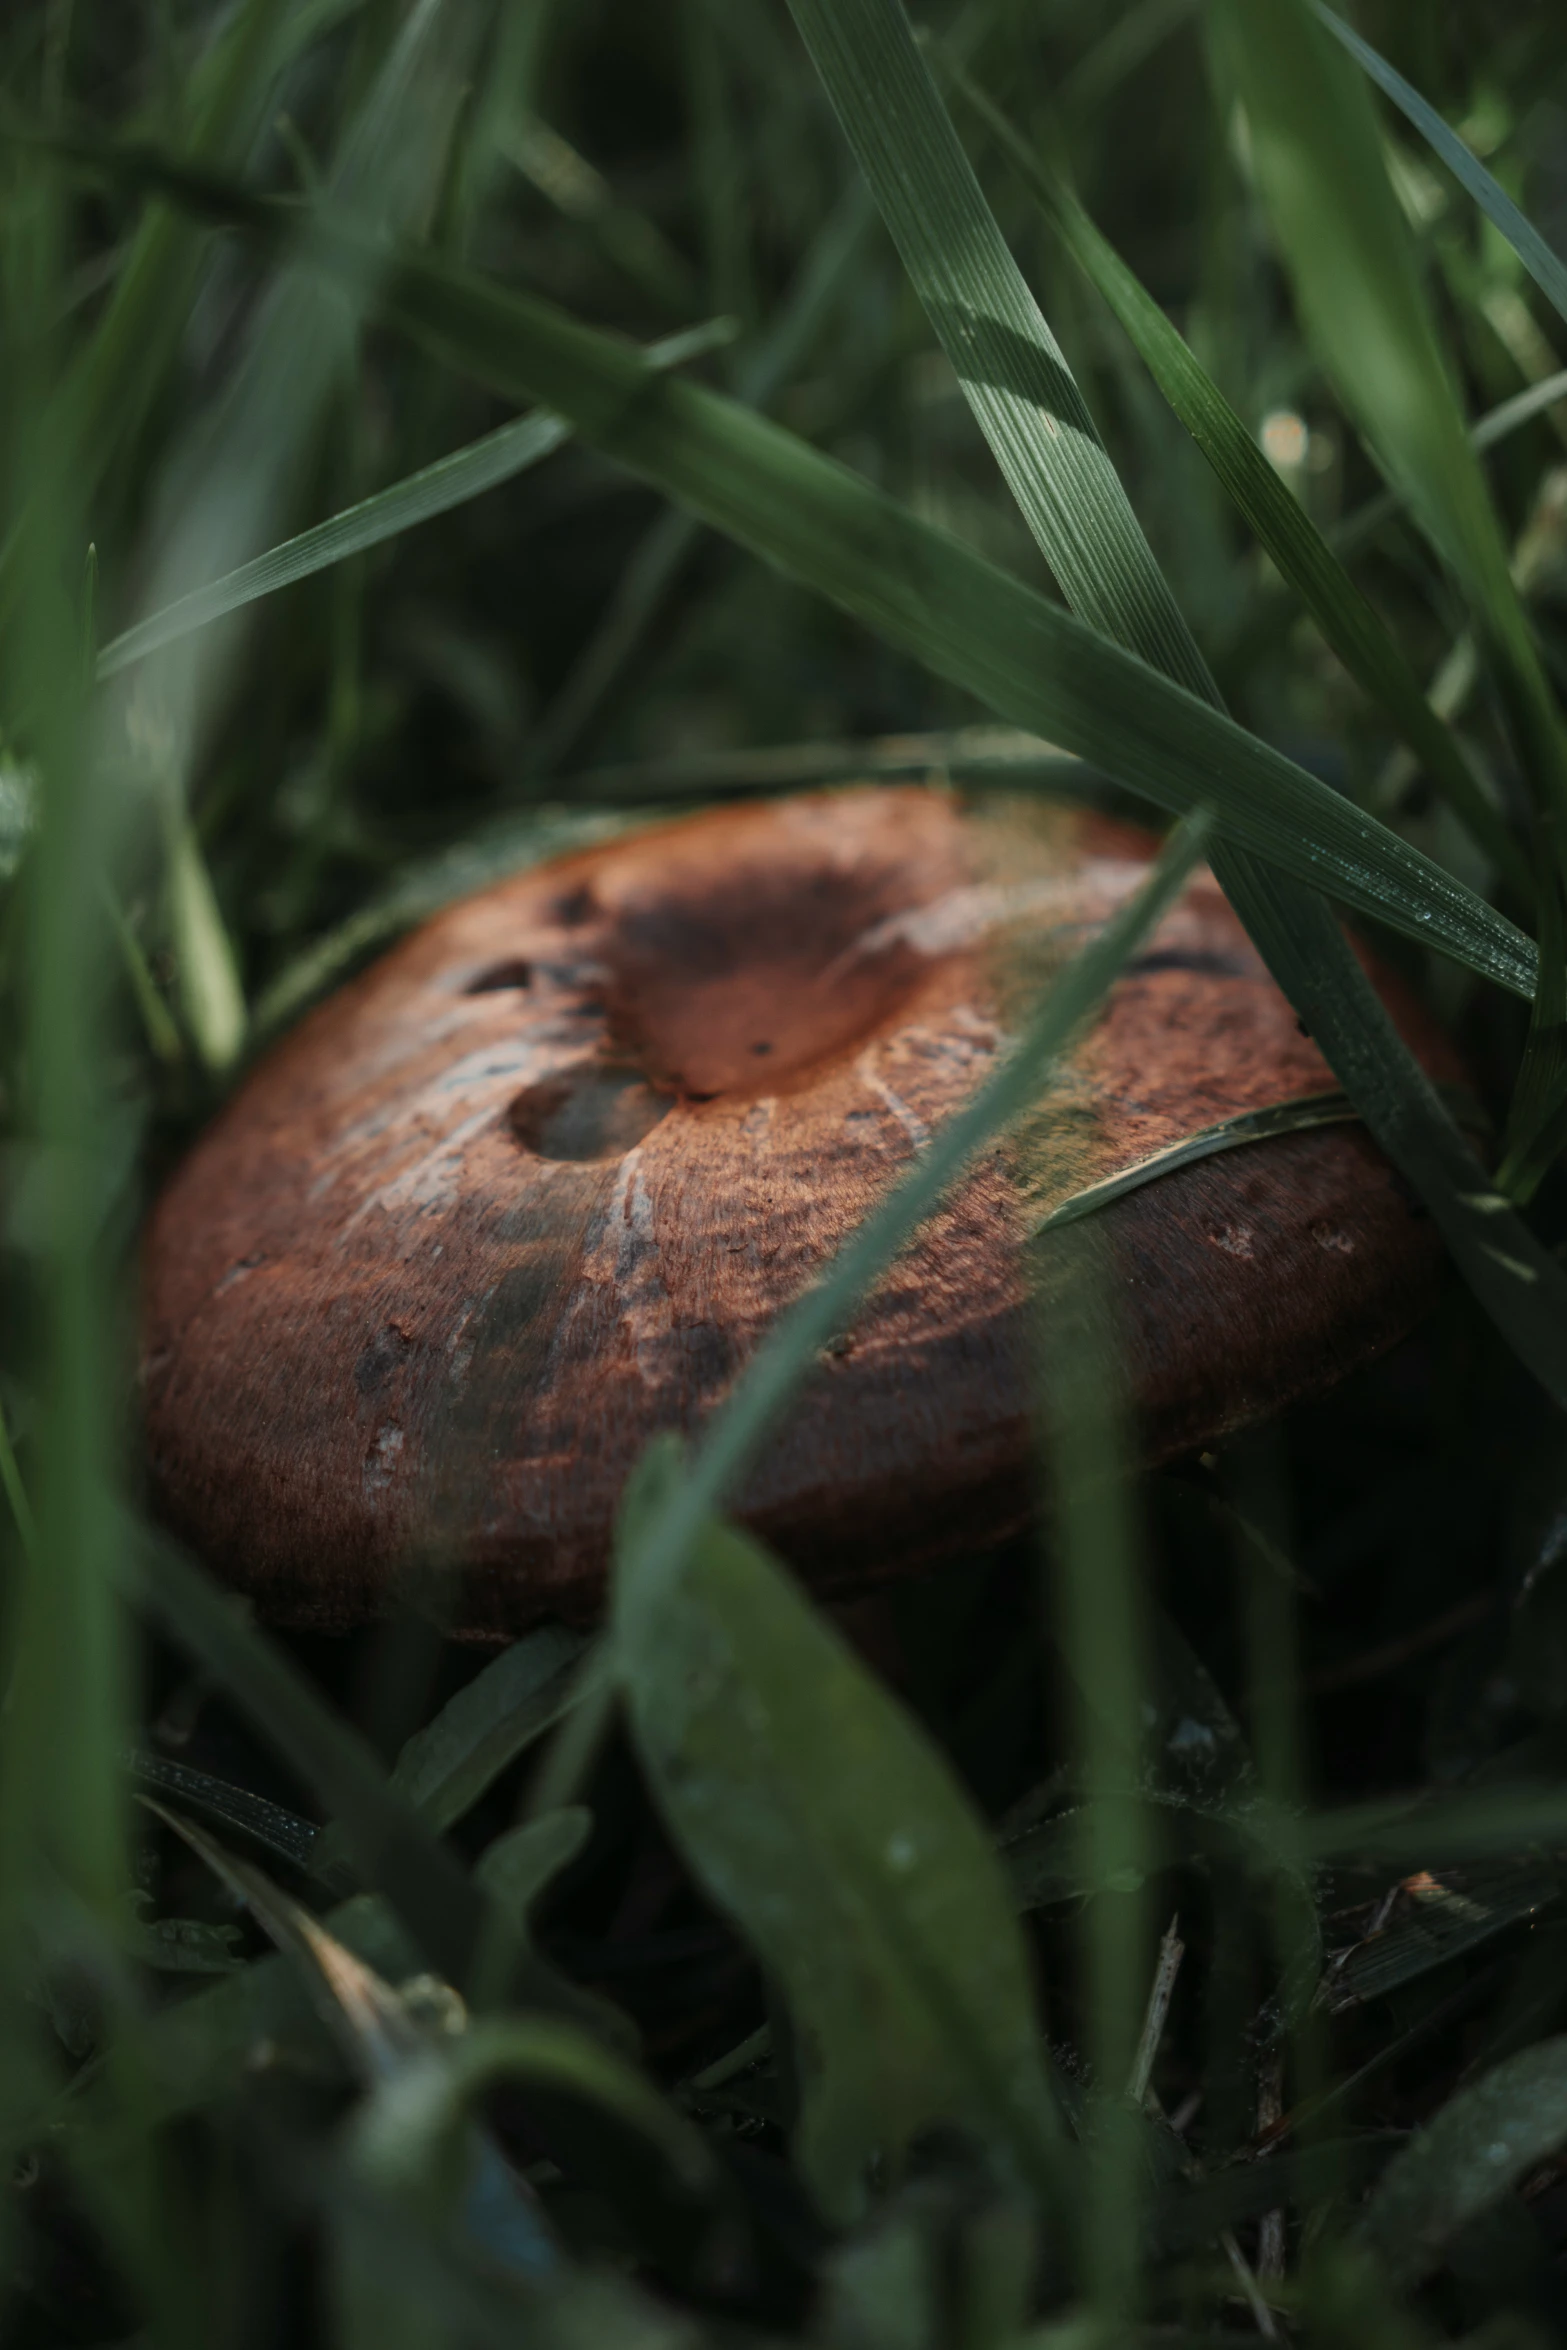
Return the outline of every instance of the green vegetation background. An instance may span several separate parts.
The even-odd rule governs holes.
[[[1265,2339],[1517,2345],[1567,2338],[1566,1284],[1558,1152],[1567,1133],[1567,30],[1546,7],[1365,5],[1358,56],[1304,0],[980,0],[909,23],[896,1],[25,0],[0,19],[0,1454],[5,1699],[0,1711],[0,2326],[18,2343],[688,2344],[806,2340],[837,2350]],[[870,774],[945,777],[1180,815],[1155,890],[1205,850],[1366,1120],[1447,1237],[1458,1271],[1439,1315],[1383,1365],[1212,1458],[1132,1481],[1091,1242],[1063,1254],[1039,1380],[1048,1528],[900,1597],[898,1701],[720,1509],[821,1345],[975,1146],[1018,1114],[1157,906],[1136,906],[1051,991],[1014,1062],[781,1328],[695,1456],[654,1455],[628,1502],[609,1636],[543,1630],[485,1664],[411,1618],[336,1644],[264,1635],[140,1515],[133,1400],[135,1232],[158,1177],[271,1034],[429,906],[578,838],[725,794]],[[1312,883],[1364,920],[1464,1042],[1498,1138],[1484,1169],[1389,1038]]]

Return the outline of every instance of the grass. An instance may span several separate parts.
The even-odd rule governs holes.
[[[1546,10],[1364,6],[1351,30],[1305,0],[936,6],[914,27],[896,0],[493,6],[485,0],[32,1],[0,24],[0,1537],[7,1698],[0,1714],[0,2323],[24,2345],[511,2342],[957,2350],[1231,2339],[1520,2347],[1567,2335],[1567,1447],[1567,1192],[1567,628],[1563,628],[1567,41]],[[1334,1394],[1172,1470],[1134,1477],[1090,1205],[1059,1239],[1038,1368],[1046,1527],[899,1596],[900,1699],[721,1506],[852,1304],[1095,1006],[1155,906],[1133,905],[1061,977],[1012,1058],[771,1335],[698,1448],[651,1453],[624,1502],[610,1631],[595,1642],[551,1625],[486,1664],[411,1616],[337,1642],[265,1633],[143,1515],[132,1395],[136,1230],[157,1180],[272,1033],[398,931],[466,888],[666,807],[853,775],[925,774],[1179,815],[1156,888],[1200,843],[1354,1106],[1443,1231],[1457,1272],[1433,1320]],[[1462,1041],[1503,1146],[1494,1175],[1382,1019],[1327,903],[1353,911]]]

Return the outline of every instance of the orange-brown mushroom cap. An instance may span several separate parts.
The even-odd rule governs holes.
[[[258,1066],[174,1175],[153,1214],[145,1254],[145,1411],[153,1479],[166,1516],[275,1620],[328,1627],[374,1617],[410,1565],[446,1577],[451,1627],[490,1636],[598,1606],[624,1478],[656,1430],[698,1431],[774,1319],[994,1063],[1035,988],[1142,879],[1148,836],[1072,810],[963,805],[911,787],[816,795],[692,817],[533,870],[443,912],[308,1018]],[[738,1497],[737,1510],[823,1588],[844,1588],[1006,1532],[1027,1510],[1029,1453],[1024,1247],[1040,1213],[1077,1188],[1232,1114],[1330,1090],[1334,1081],[1209,876],[1200,874],[1125,975],[1024,1130],[984,1156],[891,1270],[808,1383]],[[1340,1126],[1290,1134],[1177,1169],[1099,1211],[1112,1254],[1128,1372],[1149,1458],[1169,1457],[1322,1386],[1404,1333],[1434,1295],[1439,1241],[1363,1131]],[[1377,972],[1397,1023],[1435,1077],[1460,1073],[1411,1000]]]

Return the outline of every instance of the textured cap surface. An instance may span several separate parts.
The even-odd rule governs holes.
[[[169,1520],[275,1620],[336,1627],[374,1616],[412,1563],[448,1575],[452,1628],[496,1634],[598,1606],[620,1487],[652,1432],[698,1429],[774,1318],[995,1061],[1031,993],[1141,881],[1153,843],[1144,835],[1074,811],[960,803],[913,788],[857,790],[708,813],[557,861],[448,909],[312,1014],[257,1067],[178,1170],[155,1208],[145,1249],[144,1398],[153,1480]],[[1234,1113],[1329,1090],[1335,1081],[1205,873],[1165,920],[1024,1130],[987,1155],[907,1250],[809,1383],[739,1499],[739,1512],[825,1588],[864,1583],[1017,1524],[1029,1490],[1023,1239],[1041,1213],[1084,1184]],[[1130,1378],[1151,1458],[1198,1444],[1332,1380],[1406,1331],[1435,1292],[1441,1245],[1364,1132],[1342,1125],[1252,1145],[1163,1176],[1099,1212],[1113,1253]],[[1398,1025],[1436,1077],[1460,1074],[1441,1038],[1380,973]]]

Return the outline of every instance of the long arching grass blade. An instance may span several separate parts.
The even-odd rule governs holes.
[[[1237,507],[1348,669],[1411,746],[1494,863],[1526,900],[1533,896],[1534,878],[1529,861],[1493,803],[1486,797],[1455,740],[1431,708],[1410,666],[1374,608],[1351,580],[1319,530],[1165,314],[1121,259],[1069,188],[1050,174],[1014,127],[959,66],[946,69],[1029,186],[1076,260],[1111,309]]]
[[[101,648],[96,669],[99,681],[235,610],[392,539],[482,495],[542,461],[571,437],[569,424],[546,413],[534,413],[508,423],[286,541],[142,621]],[[676,366],[732,336],[732,323],[721,319],[648,347],[647,363],[654,368]]]

